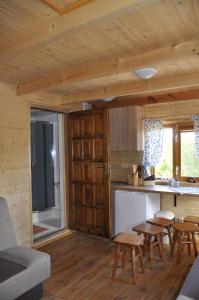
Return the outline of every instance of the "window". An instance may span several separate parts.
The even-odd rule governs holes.
[[[179,176],[181,179],[185,179],[189,177],[199,177],[199,160],[197,159],[195,145],[195,136],[193,130],[185,130],[181,129],[179,135],[180,133],[179,139],[180,137],[179,145],[180,143],[180,153],[178,163],[179,161]]]
[[[156,166],[155,170],[156,178],[164,179],[173,177],[179,180],[186,180],[190,177],[194,177],[199,178],[199,160],[197,159],[195,145],[195,135],[193,129],[193,124],[175,124],[168,126],[164,127],[163,143],[162,156],[161,162]]]
[[[159,164],[157,165],[155,169],[156,177],[159,178],[172,178],[173,176],[173,128],[171,127],[168,128],[164,126],[163,139],[162,158]]]

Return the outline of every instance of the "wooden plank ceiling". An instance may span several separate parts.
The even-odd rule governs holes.
[[[138,96],[149,95],[188,90],[198,90],[199,86],[199,0],[94,0],[77,7],[62,15],[42,0],[5,0],[0,2],[0,80],[16,85],[18,95],[42,91],[61,96],[63,105],[70,103],[109,97],[110,96],[130,96],[134,98]],[[158,73],[154,78],[146,80],[139,79],[132,73],[135,68],[152,66],[157,68]],[[82,1],[76,0],[55,0],[54,4],[67,6]]]

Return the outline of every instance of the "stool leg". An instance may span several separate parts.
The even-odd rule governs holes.
[[[171,229],[169,225],[166,229],[167,229],[169,240],[170,248],[170,250],[172,246],[172,242]]]
[[[177,240],[178,245],[177,256],[177,264],[180,264],[181,254],[182,248],[183,246],[182,241],[184,234],[179,233],[178,238],[178,242]]]
[[[140,246],[138,246],[138,250],[140,263],[141,267],[143,273],[145,273],[144,261],[143,260],[142,251]]]
[[[157,237],[157,246],[158,248],[161,261],[165,260],[163,258],[163,254],[161,244],[160,236],[158,234]]]
[[[190,241],[191,241],[190,237],[190,233],[188,231],[187,236],[188,245],[187,243],[188,250],[188,255],[191,255],[191,246]]]
[[[150,235],[149,240],[149,257],[150,269],[152,269],[152,265],[153,253],[153,248],[152,243],[153,245],[152,238]]]
[[[160,240],[162,248],[163,250],[163,242],[164,232],[162,232],[160,236]]]
[[[122,268],[125,268],[126,258],[126,249],[123,250],[122,259]]]
[[[119,244],[115,250],[114,259],[113,269],[112,274],[112,278],[114,278],[115,277],[118,266],[119,257],[120,253],[120,247]]]
[[[179,232],[175,231],[173,237],[172,247],[171,248],[171,252],[170,256],[173,256],[175,248],[176,243],[178,238],[178,233]]]
[[[191,235],[192,234],[193,247],[194,249],[195,257],[197,257],[198,253],[196,243],[195,235],[192,231]]]
[[[148,235],[146,234],[144,234],[144,238],[143,247],[143,256],[145,256],[146,252],[147,245],[148,241]]]
[[[136,259],[135,250],[133,246],[132,249],[132,253],[131,251],[132,261],[132,270],[133,280],[133,284],[136,284],[136,272],[135,267]]]

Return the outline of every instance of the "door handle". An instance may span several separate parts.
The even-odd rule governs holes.
[[[110,172],[110,164],[106,162],[106,164],[105,162],[103,168],[104,166],[104,175],[107,176]]]
[[[60,188],[60,182],[55,182],[54,185],[58,188]]]

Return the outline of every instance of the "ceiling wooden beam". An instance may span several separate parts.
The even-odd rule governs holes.
[[[90,2],[95,0],[78,0],[75,2],[66,6],[66,7],[60,5],[53,0],[40,0],[42,1],[48,5],[57,12],[61,15],[65,14],[84,5],[89,3]]]
[[[63,96],[62,99],[62,105],[69,103],[101,99],[109,97],[115,97],[133,95],[131,96],[150,95],[156,93],[156,94],[165,93],[172,91],[180,91],[184,90],[197,89],[199,86],[199,73],[193,73],[193,74],[174,76],[158,78],[158,79],[141,80],[137,82],[135,82],[124,84],[120,84],[112,87],[108,87],[104,89],[100,89],[87,92],[80,92],[75,94]]]
[[[7,57],[7,59],[12,55],[22,50],[42,42],[50,39],[54,39],[62,34],[70,33],[81,28],[81,26],[100,19],[104,17],[112,17],[138,8],[144,5],[148,5],[155,2],[160,2],[160,0],[102,0],[95,0],[77,9],[73,10],[66,14],[62,16],[58,16],[46,19],[46,20],[35,23],[31,26],[22,30],[19,32],[12,35],[8,39],[1,40],[0,45],[0,61],[4,62]]]
[[[86,65],[70,69],[65,69],[59,72],[54,72],[38,77],[34,80],[18,85],[17,94],[20,95],[33,92],[50,87],[50,86],[59,85],[60,83],[73,84],[88,80],[97,79],[107,76],[129,72],[137,68],[143,68],[149,66],[157,66],[161,64],[175,62],[196,57],[198,57],[199,53],[199,40],[195,40],[193,41],[189,41],[174,45],[169,47],[161,48],[139,55],[133,56],[129,54],[123,57],[118,58],[114,58],[110,60],[105,61],[94,64]]]
[[[132,97],[123,97],[117,98],[110,102],[106,102],[98,101],[90,104],[94,108],[108,108],[125,107],[138,105],[140,106],[150,104],[165,103],[181,101],[199,99],[199,89],[196,90],[194,90],[179,92],[173,92],[164,94],[160,94],[148,96],[144,96],[140,97],[138,96],[134,98]]]

